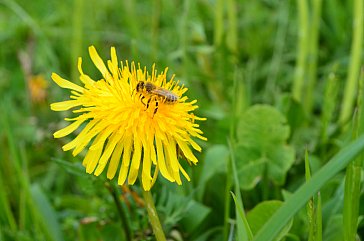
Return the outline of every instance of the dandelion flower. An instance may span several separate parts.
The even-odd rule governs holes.
[[[167,80],[167,68],[158,75],[153,65],[150,74],[146,69],[132,63],[125,62],[119,67],[115,49],[111,47],[111,59],[105,64],[98,54],[95,48],[91,45],[89,52],[91,59],[102,75],[102,79],[95,81],[82,71],[82,59],[77,60],[82,86],[77,85],[53,73],[52,78],[60,87],[72,90],[70,100],[50,104],[53,111],[66,111],[70,109],[79,116],[64,119],[73,123],[54,133],[54,138],[60,138],[68,135],[76,130],[84,123],[83,128],[74,139],[62,147],[64,151],[73,150],[72,154],[76,156],[86,149],[86,154],[83,161],[87,173],[92,173],[97,176],[107,169],[107,178],[112,179],[118,173],[118,184],[134,184],[139,174],[142,183],[143,189],[147,191],[153,186],[159,171],[164,178],[179,185],[182,184],[180,173],[188,180],[190,180],[188,175],[179,162],[178,158],[182,157],[190,163],[196,164],[198,161],[191,149],[201,151],[201,148],[192,138],[206,139],[195,120],[206,120],[194,115],[193,111],[198,108],[196,99],[190,102],[185,94],[187,88],[172,79]],[[164,92],[159,94],[146,89],[137,88],[138,83],[147,83]],[[168,93],[176,97],[173,101],[162,93]]]
[[[48,83],[45,79],[43,75],[36,75],[34,76],[30,76],[30,78],[28,80],[28,89],[32,103],[43,103],[45,100],[47,96],[47,93]]]

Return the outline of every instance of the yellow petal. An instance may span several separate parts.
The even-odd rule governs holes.
[[[86,167],[86,172],[88,173],[92,173],[99,159],[100,154],[101,156],[102,149],[96,149],[94,150],[88,150],[86,155],[82,163],[82,165]],[[99,137],[95,137],[97,138],[94,141],[94,142],[98,141]],[[93,158],[98,154],[99,152],[98,158]],[[90,166],[89,166],[92,161],[94,163]]]
[[[194,141],[190,138],[189,137],[187,141],[191,144],[191,145],[194,149],[200,152],[201,152],[201,147]]]
[[[168,151],[165,152],[167,161],[169,165],[168,165],[172,170],[172,174],[177,184],[181,185],[182,184],[179,173],[179,165],[177,157],[176,148],[176,143],[172,140],[174,139],[170,139],[168,144],[166,141],[164,144],[164,149]]]
[[[85,148],[95,135],[97,135],[100,129],[99,126],[102,125],[99,121],[94,119],[95,120],[90,121],[86,126],[75,139],[74,142],[72,141],[64,146],[63,149],[70,149],[74,148],[72,155],[75,156],[77,155]]]
[[[97,143],[96,141],[91,145],[89,149],[92,150],[96,149],[103,148],[103,146],[106,140],[115,130],[113,128],[107,127],[106,128],[102,130],[98,133],[98,138],[99,136]]]
[[[57,83],[60,87],[68,89],[71,89],[82,93],[84,90],[83,88],[65,79],[61,78],[58,74],[54,73],[52,73],[51,77],[55,83]]]
[[[182,151],[185,157],[193,163],[195,164],[199,161],[197,159],[192,152],[186,143],[186,142],[179,140],[177,140],[178,145]]]
[[[179,166],[181,173],[182,171],[183,176],[185,176],[185,177],[189,182],[190,180],[190,178],[186,171],[184,170],[180,163],[179,162]]]
[[[150,148],[149,146],[150,145],[144,145],[143,148],[143,159],[142,178],[142,184],[145,191],[149,191],[151,187],[152,182],[152,178],[150,174],[151,168]]]
[[[137,138],[134,137],[134,148],[132,160],[130,170],[129,169],[128,183],[132,185],[135,182],[138,175],[139,168],[141,159],[142,148],[141,141]]]
[[[120,141],[116,146],[110,160],[110,162],[107,173],[107,178],[109,179],[113,179],[115,175],[118,168],[118,167],[123,149],[123,143]]]
[[[73,122],[73,123],[58,131],[53,134],[54,138],[60,138],[66,136],[71,133],[79,127],[87,118],[79,118],[79,119]]]
[[[111,70],[113,77],[115,80],[118,79],[119,73],[118,62],[117,58],[116,51],[115,47],[112,47],[111,50],[111,65],[109,65],[109,69]]]
[[[53,103],[50,105],[51,109],[51,110],[56,111],[63,111],[68,110],[72,108],[83,104],[78,100],[67,100],[69,101],[65,101]]]
[[[122,164],[120,168],[120,171],[118,179],[118,183],[119,185],[123,185],[125,181],[129,170],[130,160],[132,149],[133,148],[132,146],[133,140],[131,136],[126,136],[125,138],[125,142],[124,147]]]
[[[78,58],[78,69],[80,73],[80,77],[81,83],[82,81],[85,85],[86,86],[91,86],[96,82],[89,77],[89,76],[84,74],[82,68],[82,58]]]
[[[167,169],[166,164],[164,157],[164,155],[162,143],[160,139],[159,138],[155,138],[156,145],[157,151],[158,165],[157,165],[160,169],[162,175],[168,180],[172,182],[174,182],[175,181],[170,174]]]
[[[152,141],[149,145],[151,146],[151,152],[150,154],[152,162],[154,165],[158,165],[157,164],[156,152],[155,147],[153,142]]]
[[[153,186],[155,183],[158,176],[159,170],[158,164],[155,168],[155,169],[152,182],[151,186]]]
[[[99,160],[100,156],[102,152],[102,149],[98,149],[96,150],[89,150],[85,158],[84,162],[87,163],[86,168],[86,172],[90,174],[91,173],[94,171],[97,164]]]
[[[110,75],[110,74],[105,65],[103,61],[99,55],[98,54],[94,46],[90,46],[89,49],[89,53],[92,60],[95,65],[101,73],[103,77],[107,80],[109,79]]]
[[[111,155],[114,150],[117,143],[121,138],[122,136],[117,133],[114,133],[113,136],[110,137],[103,153],[100,159],[97,167],[95,171],[95,175],[97,176],[100,175],[103,171]]]

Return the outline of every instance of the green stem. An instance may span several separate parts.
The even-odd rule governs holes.
[[[150,222],[157,241],[166,241],[165,235],[162,228],[156,209],[154,203],[153,198],[150,192],[151,191],[144,191],[143,189],[143,195]]]
[[[325,87],[323,103],[321,119],[321,127],[322,125],[321,134],[321,144],[322,148],[320,156],[326,159],[327,153],[327,144],[329,140],[329,131],[328,133],[330,123],[332,120],[336,111],[335,108],[337,104],[337,98],[339,90],[339,83],[338,79],[336,75],[338,65],[335,64],[333,68],[326,78],[325,83]]]
[[[10,198],[6,195],[6,191],[5,193],[4,191],[0,193],[0,198],[1,210],[4,216],[7,219],[8,223],[7,221],[10,230],[15,233],[16,232],[18,228],[17,225],[16,220],[12,212],[10,202],[11,204],[11,202]],[[5,185],[3,181],[3,177],[5,181],[6,180],[5,176],[4,178],[1,171],[0,173],[0,185],[1,187],[5,187]],[[20,222],[21,224],[23,223],[21,222]],[[23,200],[22,198],[21,201]]]
[[[227,0],[227,6],[228,24],[229,28],[227,29],[226,36],[226,43],[228,48],[233,54],[237,55],[238,53],[238,38],[237,9],[236,2],[233,0]]]
[[[312,21],[310,27],[309,46],[307,68],[307,73],[308,81],[306,94],[305,101],[305,109],[308,116],[311,112],[313,107],[314,99],[314,91],[317,78],[317,67],[318,51],[319,29],[319,25],[321,16],[321,12],[322,0],[312,0]]]
[[[79,75],[76,67],[77,65],[77,60],[80,55],[81,57],[81,52],[83,37],[83,20],[84,0],[76,0],[74,3],[73,18],[71,49],[71,62],[70,60],[71,66],[71,77],[73,81],[77,80]]]
[[[316,230],[315,241],[322,241],[322,205],[321,196],[320,192],[318,192],[317,197],[317,204],[316,221]]]
[[[266,102],[272,102],[272,98],[278,98],[276,94],[276,82],[281,68],[281,64],[284,58],[283,57],[284,51],[286,44],[286,39],[289,22],[289,17],[290,1],[281,1],[278,8],[279,10],[278,15],[276,35],[275,37],[273,54],[271,63],[269,67],[269,73],[267,77],[266,92],[270,95],[266,95],[269,99],[266,100]]]
[[[151,22],[151,56],[150,56],[153,63],[153,60],[158,59],[159,35],[159,27],[161,11],[161,4],[160,0],[155,0],[157,1],[153,1],[153,12]]]
[[[223,240],[228,240],[228,238],[230,227],[230,221],[229,223],[230,217],[230,203],[231,187],[232,185],[230,176],[227,176],[226,180],[225,189],[225,194],[224,217],[224,221],[223,236]],[[227,164],[227,173],[231,173],[232,171],[231,164],[231,160],[229,157]]]
[[[235,157],[234,153],[234,149],[233,145],[232,140],[228,140],[229,147],[231,158],[231,164],[235,187],[235,192],[236,198],[233,194],[233,197],[235,202],[236,210],[237,224],[238,236],[237,234],[238,240],[253,240],[253,234],[251,230],[250,226],[247,220],[244,210],[244,206],[240,191],[240,187],[239,183]],[[237,218],[240,217],[240,219]]]
[[[306,208],[308,219],[309,228],[308,239],[310,241],[314,240],[315,229],[314,214],[315,213],[314,206],[314,197],[312,196],[309,200],[307,204],[306,203]],[[305,170],[306,182],[308,182],[309,181],[311,177],[310,165],[307,148],[306,146],[305,155]]]
[[[128,220],[122,207],[118,196],[118,193],[115,187],[110,185],[109,183],[105,183],[105,186],[109,191],[113,198],[115,205],[116,205],[119,216],[120,216],[122,229],[124,230],[125,234],[127,240],[132,240],[132,238],[131,229],[129,225]]]
[[[298,30],[298,36],[299,40],[298,53],[296,61],[295,75],[294,79],[293,88],[292,92],[293,96],[297,101],[302,102],[302,96],[304,85],[306,66],[307,57],[308,53],[309,40],[308,31],[308,5],[306,0],[297,0],[298,10],[299,23]]]
[[[224,22],[223,24],[224,16],[224,0],[217,0],[215,8],[214,27],[214,44],[215,48],[216,48],[220,46],[222,42],[224,31]]]
[[[183,70],[183,75],[184,75],[186,79],[190,79],[190,71],[189,65],[190,67],[190,62],[188,52],[188,38],[189,34],[188,23],[190,19],[189,18],[189,12],[191,3],[190,0],[187,0],[183,2],[183,12],[181,15],[181,20],[180,37],[179,35],[180,41],[180,48],[182,52]]]
[[[348,76],[346,83],[344,97],[342,104],[341,113],[340,112],[339,123],[342,124],[349,120],[352,114],[353,110],[353,104],[355,97],[357,86],[358,76],[359,76],[363,47],[363,34],[364,30],[363,26],[364,14],[364,0],[354,0],[353,9],[354,13],[353,26],[353,36],[351,50],[350,62]]]
[[[131,32],[129,33],[130,37],[130,42],[131,56],[134,61],[138,62],[140,58],[139,53],[138,42],[141,38],[141,33],[140,21],[135,21],[141,17],[136,14],[136,1],[121,1],[123,5],[122,10],[124,14],[121,14],[123,19],[125,22],[125,31],[126,29]]]
[[[344,235],[345,241],[355,240],[356,233],[358,220],[360,199],[361,180],[361,176],[363,155],[360,155],[359,157],[348,165],[346,172],[345,183],[344,200],[343,219]],[[359,92],[357,102],[357,110],[356,114],[353,119],[353,139],[356,139],[363,130],[362,100],[363,96],[364,75],[363,70],[359,83]]]

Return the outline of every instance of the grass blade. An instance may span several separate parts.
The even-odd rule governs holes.
[[[346,172],[345,182],[344,201],[343,220],[344,234],[345,240],[350,241],[355,239],[357,227],[359,211],[360,198],[361,174],[363,158],[363,155],[360,155],[359,157],[348,165]],[[363,127],[361,123],[363,123],[362,109],[363,87],[364,77],[362,72],[359,84],[359,90],[357,104],[358,111],[357,112],[353,119],[354,120],[353,129],[353,139],[356,139],[358,135],[361,131]]]
[[[304,104],[307,115],[311,113],[313,107],[314,97],[314,93],[317,77],[317,72],[318,50],[319,32],[320,24],[322,0],[311,0],[312,6],[312,12],[310,28],[309,45],[309,50],[307,66],[307,72],[308,81],[306,95]]]
[[[317,197],[317,204],[316,221],[316,237],[315,241],[322,241],[322,211],[321,196],[320,192],[318,192]]]
[[[221,45],[223,37],[224,31],[224,1],[222,0],[217,0],[216,3],[215,9],[214,24],[214,44],[215,48],[217,48]]]
[[[43,230],[47,232],[47,237],[54,241],[62,241],[64,240],[60,224],[59,224],[57,219],[57,215],[51,204],[46,196],[38,185],[32,185],[31,190],[31,194],[34,201],[35,208],[37,209],[37,215],[39,215],[39,220],[41,220],[43,228]]]
[[[302,97],[305,78],[307,55],[308,55],[309,39],[309,34],[308,27],[309,29],[308,10],[308,5],[307,0],[297,0],[298,14],[299,19],[298,34],[298,53],[296,61],[295,73],[292,92],[293,96],[297,101],[302,102]]]
[[[329,180],[340,171],[362,151],[364,150],[364,134],[356,140],[352,142],[344,148],[337,154],[306,183],[301,186],[283,205],[262,228],[257,234],[254,240],[257,241],[269,241],[274,239],[274,238],[295,213],[297,213],[314,194]]]
[[[309,233],[308,240],[310,241],[314,240],[314,233],[315,228],[314,215],[315,211],[314,206],[314,200],[313,196],[312,196],[306,205],[307,213],[308,217],[309,229]],[[308,152],[306,148],[305,155],[305,168],[306,182],[308,182],[311,178],[310,164],[309,163]]]
[[[253,236],[252,232],[250,228],[244,212],[244,207],[242,199],[240,192],[239,180],[238,179],[234,153],[231,141],[228,141],[231,155],[231,161],[235,187],[236,199],[233,194],[233,196],[236,206],[237,229],[238,231],[238,240],[252,240]]]
[[[353,12],[354,16],[353,23],[353,33],[351,51],[350,62],[343,100],[339,120],[340,123],[344,123],[349,120],[349,119],[352,114],[354,98],[355,98],[357,86],[357,82],[360,71],[360,67],[362,58],[363,44],[363,36],[364,30],[363,26],[364,16],[364,0],[354,0],[353,7]]]

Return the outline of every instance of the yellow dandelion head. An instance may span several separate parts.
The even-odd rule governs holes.
[[[73,150],[72,154],[75,156],[85,149],[88,149],[83,161],[87,173],[93,173],[97,176],[101,174],[107,166],[107,178],[114,178],[118,170],[118,185],[126,183],[133,185],[139,174],[144,190],[150,190],[155,181],[159,171],[163,177],[172,182],[182,185],[180,173],[189,181],[189,177],[178,161],[178,157],[183,157],[190,163],[196,164],[198,161],[190,147],[201,152],[201,148],[192,138],[206,139],[195,120],[206,120],[194,115],[193,111],[198,108],[195,100],[190,102],[185,94],[187,88],[172,79],[167,80],[167,68],[159,74],[153,65],[150,74],[146,69],[132,63],[125,62],[119,67],[115,49],[111,47],[111,59],[105,64],[98,54],[93,45],[89,49],[91,59],[103,76],[101,80],[96,81],[84,73],[81,66],[83,60],[79,58],[78,65],[82,87],[62,78],[53,72],[52,78],[60,87],[72,90],[70,100],[50,104],[53,111],[65,111],[77,107],[73,112],[79,116],[65,119],[73,123],[54,133],[54,138],[61,138],[75,131],[82,123],[87,122],[76,138],[62,147],[64,151]],[[153,178],[150,172],[154,171]]]

